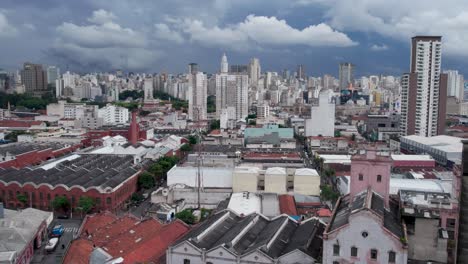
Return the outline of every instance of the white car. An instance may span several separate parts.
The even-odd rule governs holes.
[[[45,247],[46,251],[51,252],[49,251],[53,251],[56,247],[58,243],[59,239],[58,237],[55,237],[50,239]]]

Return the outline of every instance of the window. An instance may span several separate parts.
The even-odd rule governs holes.
[[[337,261],[334,261],[333,264],[341,264]]]
[[[359,181],[363,181],[363,174],[359,174]]]
[[[381,175],[377,175],[377,182],[381,182],[382,180],[382,176]]]
[[[43,194],[41,191],[39,194],[39,198],[42,202],[43,198]]]
[[[333,255],[335,256],[339,256],[340,252],[340,246],[336,244],[334,245],[333,246]]]
[[[214,264],[211,262],[206,262],[206,264]]]
[[[456,220],[452,218],[447,218],[447,224],[446,222],[447,228],[451,228],[449,227],[454,228],[455,226]]]
[[[351,256],[353,257],[357,257],[358,251],[357,247],[353,247],[355,246],[351,247]]]
[[[361,234],[363,238],[367,238],[368,236],[368,232],[367,231],[363,231]]]
[[[108,204],[112,204],[110,203],[112,202],[110,197],[107,197],[106,199],[106,203]]]
[[[49,200],[51,200],[51,196],[49,192],[47,195],[47,200],[51,201]]]
[[[388,256],[389,262],[390,263],[395,263],[396,259],[396,253],[394,251],[390,251],[389,254],[389,258]]]
[[[377,258],[378,253],[377,249],[371,249],[371,259],[376,260]]]
[[[190,264],[190,260],[188,259],[184,259],[183,264]]]

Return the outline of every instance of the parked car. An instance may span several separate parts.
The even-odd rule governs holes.
[[[59,237],[64,233],[64,229],[63,225],[59,224],[58,224],[54,226],[51,232],[51,233],[50,237]]]
[[[50,239],[49,240],[47,244],[46,243],[45,249],[47,252],[51,252],[51,251],[55,250],[55,249],[57,246],[59,241],[59,237],[55,237]]]
[[[69,216],[67,215],[59,215],[58,214],[57,219],[69,219]]]

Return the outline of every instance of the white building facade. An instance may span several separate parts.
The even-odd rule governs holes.
[[[235,119],[244,119],[248,114],[248,75],[244,74],[226,74],[222,73],[216,75],[216,102],[217,118],[219,118],[221,114],[222,109],[229,107],[233,107],[235,110]]]
[[[200,72],[195,72],[188,75],[189,83],[189,90],[188,94],[189,104],[189,109],[188,113],[189,115],[189,119],[196,121],[199,120],[207,120],[207,77],[204,73]]]
[[[329,91],[325,91],[319,95],[319,106],[311,106],[311,119],[306,119],[305,130],[305,134],[308,138],[308,136],[315,136],[334,137],[335,112],[335,102],[331,101]]]
[[[129,112],[127,108],[113,105],[108,105],[98,110],[98,117],[103,119],[104,125],[106,125],[127,124],[129,121]]]

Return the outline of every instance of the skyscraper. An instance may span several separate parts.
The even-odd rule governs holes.
[[[448,80],[447,89],[447,96],[453,96],[457,98],[458,100],[463,101],[464,89],[464,79],[463,75],[459,74],[459,72],[455,70],[448,70],[443,72],[448,75],[447,76]]]
[[[189,66],[190,73],[188,75],[188,81],[189,89],[188,93],[189,107],[188,113],[189,115],[189,119],[196,121],[201,120],[206,120],[207,116],[207,76],[203,73],[198,71],[197,64],[191,63]]]
[[[304,65],[300,64],[302,65],[298,65],[297,68],[297,78],[300,79],[306,80],[304,79],[306,79]]]
[[[220,71],[222,73],[227,73],[228,71],[228,64],[227,57],[225,53],[224,52],[221,60]]]
[[[354,83],[354,69],[355,65],[345,62],[347,63],[340,63],[339,66],[339,85],[340,91],[349,87],[349,85]]]
[[[261,68],[260,63],[258,58],[253,58],[250,60],[249,67],[249,71],[250,85],[253,87],[257,87],[259,78],[260,78],[261,74]]]
[[[50,84],[55,84],[56,80],[60,77],[60,69],[58,67],[54,66],[48,66],[47,71],[47,83]]]
[[[43,65],[30,63],[25,63],[23,68],[21,71],[21,80],[25,87],[25,92],[36,95],[41,95],[47,91],[47,75],[42,66]]]
[[[402,90],[401,111],[401,120],[400,126],[402,135],[416,135],[428,137],[443,134],[445,126],[447,93],[447,74],[441,74],[441,47],[442,45],[440,36],[417,36],[412,38],[412,42],[410,68],[410,72],[403,75],[401,81]]]
[[[234,119],[244,119],[248,114],[248,74],[225,74],[221,73],[216,75],[216,114],[218,118],[220,117],[222,110],[232,106],[235,110]]]

